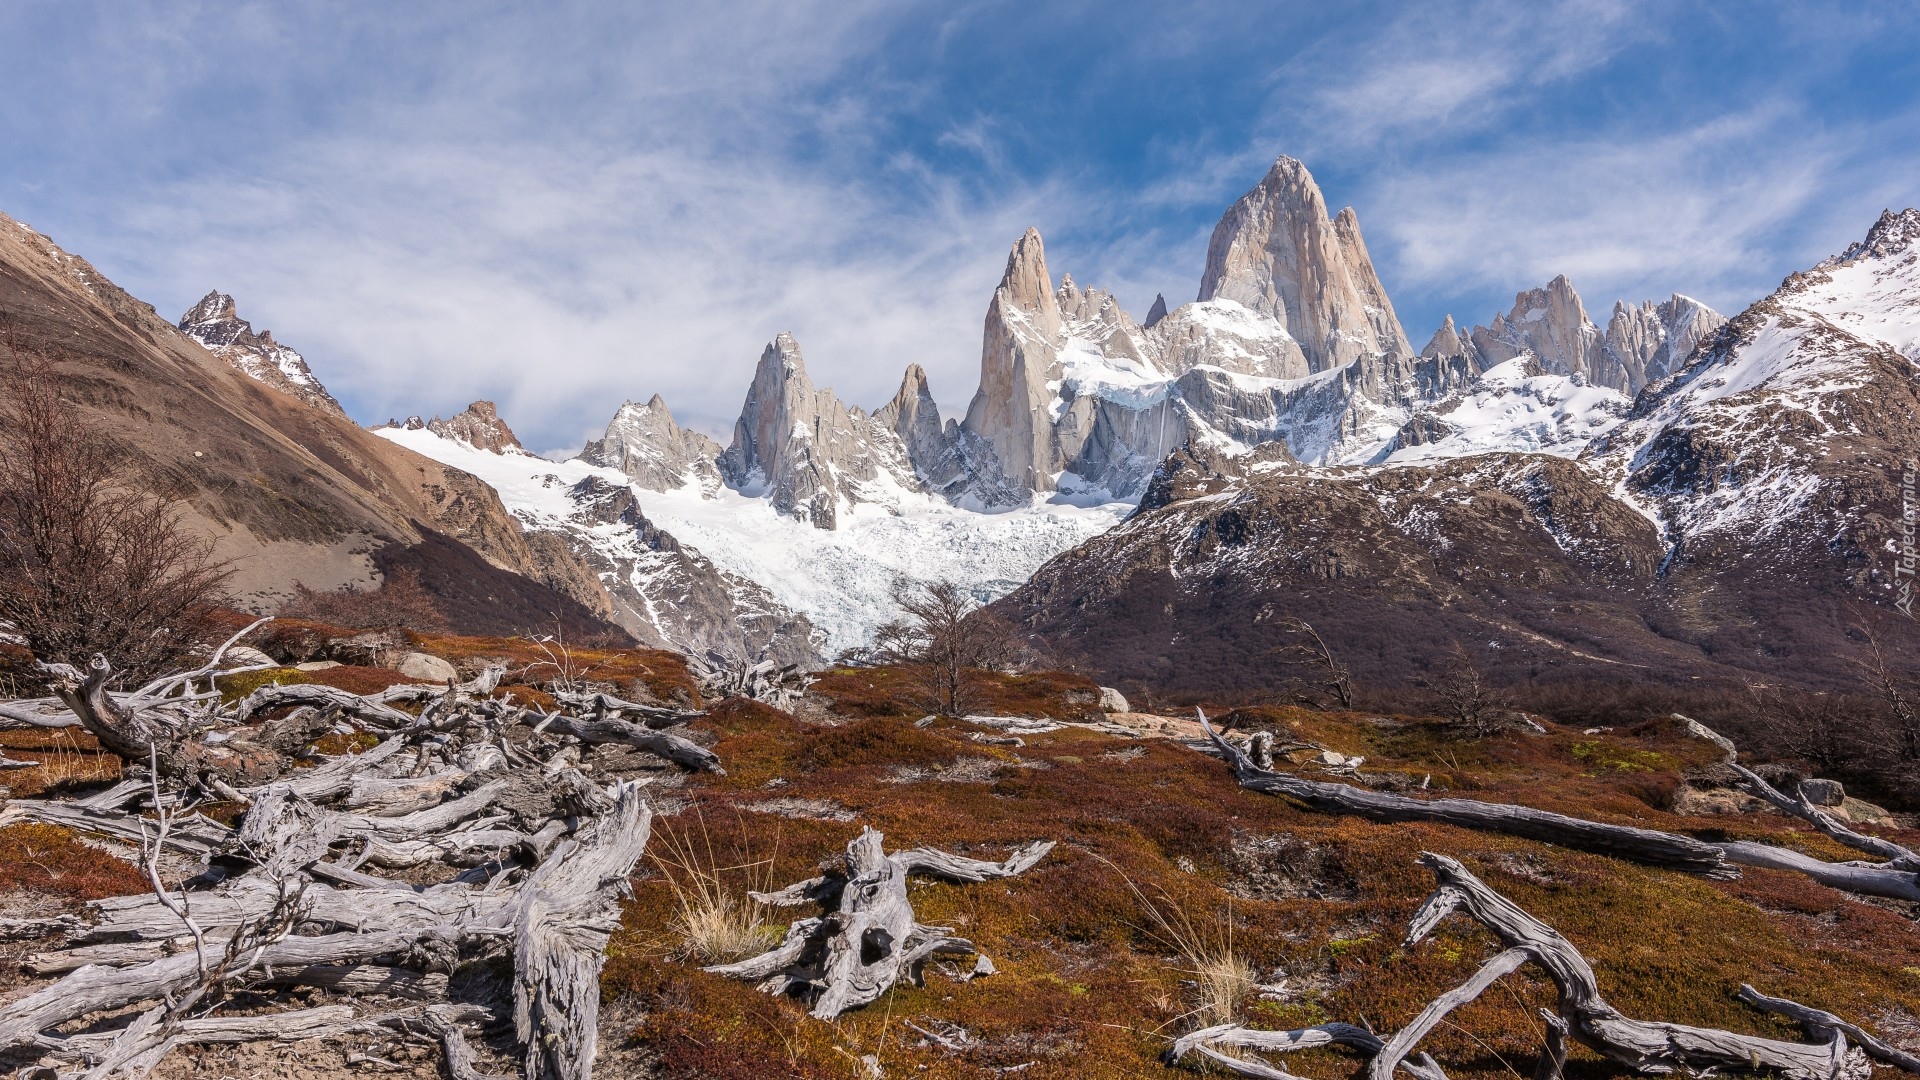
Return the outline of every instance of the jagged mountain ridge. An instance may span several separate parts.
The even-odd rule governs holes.
[[[1423,354],[1415,354],[1394,316],[1351,209],[1332,215],[1304,165],[1285,157],[1220,220],[1196,301],[1168,312],[1163,296],[1141,325],[1109,293],[1051,273],[1040,233],[1031,229],[1014,243],[984,318],[980,385],[963,417],[943,417],[922,370],[910,365],[893,400],[870,413],[813,384],[799,342],[781,333],[762,353],[727,447],[678,425],[663,399],[625,403],[580,460],[621,472],[636,489],[650,519],[730,573],[757,582],[825,630],[832,648],[856,644],[892,609],[887,580],[945,575],[976,582],[983,600],[1003,595],[1047,559],[1128,511],[1168,453],[1192,444],[1239,454],[1261,446],[1313,464],[1427,460],[1510,449],[1572,457],[1627,414],[1629,397],[1587,381],[1584,362],[1521,338],[1493,361],[1448,325]],[[1684,329],[1673,319],[1620,337],[1642,353],[1674,348]],[[847,534],[836,539],[777,533],[757,507],[821,532]],[[1571,325],[1600,340],[1564,278],[1554,285],[1578,314]],[[948,543],[977,545],[974,564],[949,558]],[[1011,538],[993,518],[1010,513],[1027,516]],[[814,562],[792,565],[781,547],[812,552]],[[1637,319],[1661,306],[1618,305]]]
[[[1903,570],[1902,469],[1920,454],[1920,210],[1884,214],[1861,243],[1786,282],[1702,340],[1677,370],[1642,390],[1632,403],[1604,387],[1578,387],[1620,412],[1575,455],[1493,453],[1435,461],[1311,470],[1265,450],[1233,457],[1193,447],[1169,458],[1128,523],[1049,563],[999,608],[1106,679],[1169,688],[1275,689],[1292,673],[1267,659],[1288,643],[1284,620],[1307,618],[1366,681],[1404,684],[1440,670],[1455,642],[1475,650],[1477,662],[1513,678],[1847,685],[1856,626],[1869,621],[1907,664],[1920,644],[1920,626],[1886,610],[1911,597],[1911,574]],[[1571,386],[1577,375],[1546,375],[1530,353],[1486,373],[1541,389]],[[1676,300],[1681,334],[1701,321]],[[1461,340],[1449,319],[1435,339]]]

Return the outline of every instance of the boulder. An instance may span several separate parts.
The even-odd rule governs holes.
[[[304,672],[316,672],[344,666],[338,661],[326,660],[301,663],[295,665],[296,670]]]
[[[1799,794],[1813,805],[1825,807],[1841,807],[1848,801],[1843,786],[1839,781],[1824,779],[1806,779],[1799,782],[1797,789]]]
[[[1132,711],[1126,698],[1116,689],[1109,687],[1100,687],[1098,705],[1101,711],[1111,713],[1126,713]]]
[[[457,679],[458,673],[450,662],[433,655],[421,652],[410,652],[403,654],[394,668],[409,679],[427,683],[443,683]]]

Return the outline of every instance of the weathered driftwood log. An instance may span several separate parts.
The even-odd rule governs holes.
[[[1821,808],[1798,796],[1790,797],[1781,792],[1759,775],[1733,761],[1728,765],[1737,772],[1750,792],[1784,812],[1807,821],[1823,834],[1846,846],[1888,860],[1888,869],[1911,871],[1920,871],[1920,854],[1889,840],[1855,831]]]
[[[1162,1056],[1168,1065],[1181,1064],[1189,1054],[1197,1054],[1225,1071],[1259,1080],[1300,1080],[1294,1075],[1257,1059],[1227,1054],[1226,1050],[1249,1050],[1263,1053],[1284,1052],[1334,1045],[1348,1045],[1369,1056],[1377,1054],[1385,1045],[1378,1036],[1358,1026],[1335,1022],[1301,1029],[1273,1031],[1246,1028],[1237,1024],[1225,1024],[1197,1030],[1177,1039]]]
[[[1632,1019],[1618,1012],[1602,997],[1592,967],[1567,939],[1483,883],[1453,858],[1426,852],[1418,860],[1435,874],[1439,886],[1412,917],[1404,945],[1411,949],[1451,914],[1464,913],[1493,932],[1506,949],[1485,963],[1469,981],[1438,998],[1402,1030],[1385,1041],[1341,1024],[1288,1032],[1258,1032],[1231,1024],[1200,1030],[1178,1039],[1166,1055],[1170,1065],[1196,1055],[1242,1076],[1287,1080],[1291,1075],[1267,1062],[1230,1056],[1222,1050],[1284,1051],[1341,1042],[1370,1056],[1368,1080],[1390,1080],[1397,1068],[1429,1080],[1443,1080],[1444,1072],[1428,1057],[1417,1067],[1404,1059],[1450,1011],[1476,998],[1494,982],[1527,963],[1539,965],[1555,983],[1559,994],[1557,1010],[1547,1014],[1546,1039],[1535,1080],[1554,1080],[1562,1074],[1568,1037],[1640,1072],[1702,1074],[1722,1070],[1774,1073],[1795,1080],[1866,1080],[1870,1071],[1866,1055],[1846,1043],[1849,1035],[1864,1042],[1872,1036],[1830,1014],[1743,990],[1743,1000],[1799,1019],[1818,1044],[1793,1043],[1718,1030]],[[1909,1069],[1905,1062],[1881,1058]]]
[[[1833,888],[1864,895],[1873,895],[1920,902],[1920,875],[1910,871],[1889,868],[1885,865],[1853,862],[1830,863],[1778,846],[1742,841],[1725,841],[1716,845],[1730,862],[1750,866],[1798,872]]]
[[[92,810],[75,803],[34,800],[12,800],[0,813],[0,825],[26,820],[62,826],[110,837],[129,844],[138,845],[142,838],[141,817],[112,810]],[[216,850],[232,836],[232,830],[198,813],[176,820],[168,842],[170,846],[197,856],[204,856]]]
[[[235,712],[235,722],[244,724],[260,711],[285,706],[336,706],[345,714],[370,725],[391,730],[406,730],[416,725],[418,718],[389,706],[376,699],[322,684],[302,683],[260,687],[239,702]]]
[[[1317,781],[1259,768],[1245,752],[1217,734],[1202,713],[1200,721],[1217,749],[1233,768],[1241,787],[1289,797],[1321,812],[1362,816],[1385,822],[1430,821],[1533,839],[1560,846],[1615,856],[1640,863],[1721,878],[1738,876],[1716,846],[1692,838],[1629,826],[1600,823],[1522,806],[1461,799],[1424,800],[1335,782]]]
[[[0,1007],[0,1049],[36,1042],[46,1029],[89,1014],[123,1008],[139,1002],[173,996],[197,984],[203,969],[220,964],[225,944],[210,942],[206,949],[181,953],[130,968],[84,967],[38,991]],[[385,956],[405,954],[426,942],[458,936],[454,927],[290,937],[260,947],[252,965],[255,971],[309,966],[314,964],[367,962]]]
[[[628,894],[628,875],[646,848],[652,815],[642,795],[643,782],[622,784],[614,795],[612,811],[602,817],[586,841],[563,841],[514,894],[510,903],[489,919],[489,925],[512,932],[515,950],[515,1032],[525,1051],[525,1080],[589,1080],[597,1050],[597,1017],[606,944],[619,923],[619,900]]]
[[[814,994],[812,1014],[829,1020],[852,1008],[877,1000],[903,975],[919,986],[925,963],[937,954],[964,954],[977,952],[970,941],[952,936],[951,929],[918,924],[908,896],[908,877],[919,871],[966,884],[1015,876],[1032,867],[1054,847],[1053,841],[1033,843],[999,863],[971,859],[925,848],[885,854],[882,834],[868,828],[849,843],[843,868],[773,893],[751,895],[760,902],[783,907],[816,901],[829,909],[828,915],[795,921],[779,948],[739,963],[711,966],[704,970],[758,982],[766,992]]]
[[[106,690],[114,669],[104,655],[95,654],[84,673],[67,664],[38,664],[39,669],[49,676],[52,689],[88,733],[93,735],[104,749],[132,761],[145,761],[156,750],[162,759],[169,759],[183,734],[178,722],[158,711],[124,705]]]
[[[1838,1034],[1844,1034],[1873,1059],[1911,1073],[1920,1074],[1920,1057],[1892,1046],[1876,1036],[1832,1013],[1809,1007],[1787,999],[1768,996],[1754,989],[1751,985],[1743,984],[1737,995],[1744,1002],[1764,1011],[1784,1016],[1799,1023],[1810,1039],[1831,1040]]]
[[[656,754],[688,769],[709,771],[721,775],[726,774],[716,754],[680,736],[654,731],[640,725],[616,719],[584,719],[563,714],[544,714],[530,710],[521,710],[517,718],[521,723],[560,735],[567,735],[586,743],[628,745]]]
[[[1571,1037],[1598,1052],[1642,1072],[1733,1070],[1773,1071],[1796,1080],[1864,1080],[1870,1071],[1864,1055],[1839,1036],[1824,1045],[1793,1043],[1683,1025],[1635,1020],[1618,1013],[1601,995],[1594,972],[1580,952],[1561,935],[1490,888],[1452,858],[1427,852],[1418,860],[1434,873],[1440,885],[1413,918],[1405,944],[1415,945],[1452,913],[1464,913],[1493,932],[1507,948],[1522,950],[1551,977],[1559,992],[1558,1014],[1567,1021]]]
[[[603,719],[611,715],[631,715],[641,717],[647,727],[656,728],[680,724],[702,715],[699,711],[632,702],[603,693],[571,693],[562,691],[554,694],[556,700],[577,712],[587,713],[596,719]]]

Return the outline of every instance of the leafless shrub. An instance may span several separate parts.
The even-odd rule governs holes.
[[[1509,695],[1478,667],[1464,648],[1456,644],[1440,675],[1428,683],[1430,707],[1438,714],[1454,722],[1462,733],[1472,737],[1487,737],[1505,729],[1511,721],[1512,705]]]
[[[1287,618],[1278,624],[1282,631],[1294,636],[1295,640],[1274,650],[1284,663],[1310,669],[1312,673],[1301,680],[1311,689],[1325,692],[1343,709],[1352,709],[1354,702],[1354,691],[1350,671],[1310,623],[1303,619]]]
[[[1002,670],[1019,665],[1024,649],[1012,628],[996,615],[980,608],[962,587],[949,581],[916,586],[903,580],[894,585],[894,599],[905,617],[885,623],[877,629],[873,655],[877,662],[908,667],[927,696],[927,706],[946,715],[964,715],[974,698],[980,670]]]
[[[29,346],[14,326],[0,326],[0,346],[9,355],[0,375],[0,617],[39,659],[83,666],[94,653],[111,653],[122,678],[138,684],[168,669],[191,648],[214,634],[213,612],[232,568],[213,556],[211,543],[183,529],[174,502],[128,484],[127,462],[60,397],[61,375],[44,351]]]
[[[297,584],[295,595],[279,608],[280,615],[313,620],[335,626],[360,629],[400,628],[427,633],[442,632],[448,628],[446,620],[423,585],[418,570],[403,566],[389,573],[376,589],[357,589],[349,587],[321,592]]]

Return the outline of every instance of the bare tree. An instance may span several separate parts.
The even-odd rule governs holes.
[[[1873,693],[1881,700],[1884,723],[1891,737],[1889,741],[1898,761],[1907,766],[1920,762],[1920,711],[1911,677],[1895,670],[1889,663],[1871,619],[1863,616],[1857,626],[1864,638],[1864,648],[1854,662]]]
[[[10,356],[0,375],[0,616],[41,660],[84,666],[95,652],[115,655],[118,673],[137,682],[161,672],[193,645],[210,636],[212,611],[232,570],[213,557],[211,543],[184,530],[172,502],[128,484],[126,461],[60,397],[60,374],[45,354],[28,346],[16,327],[0,327],[0,344]]]
[[[905,617],[887,622],[877,629],[873,657],[881,663],[903,665],[914,671],[927,693],[930,707],[948,716],[964,714],[981,670],[1006,668],[1017,662],[1023,649],[1011,627],[996,615],[980,608],[962,587],[950,581],[918,585],[902,580],[895,582],[893,598]]]
[[[1452,720],[1466,733],[1475,737],[1489,736],[1505,728],[1511,711],[1511,701],[1503,689],[1495,684],[1475,663],[1463,647],[1457,642],[1440,676],[1428,684],[1432,705],[1439,714]]]
[[[1295,636],[1295,640],[1274,650],[1281,656],[1284,663],[1318,670],[1304,680],[1309,686],[1326,691],[1344,710],[1353,708],[1354,698],[1350,670],[1339,660],[1316,629],[1304,619],[1288,618],[1281,620],[1279,627],[1282,631]]]

